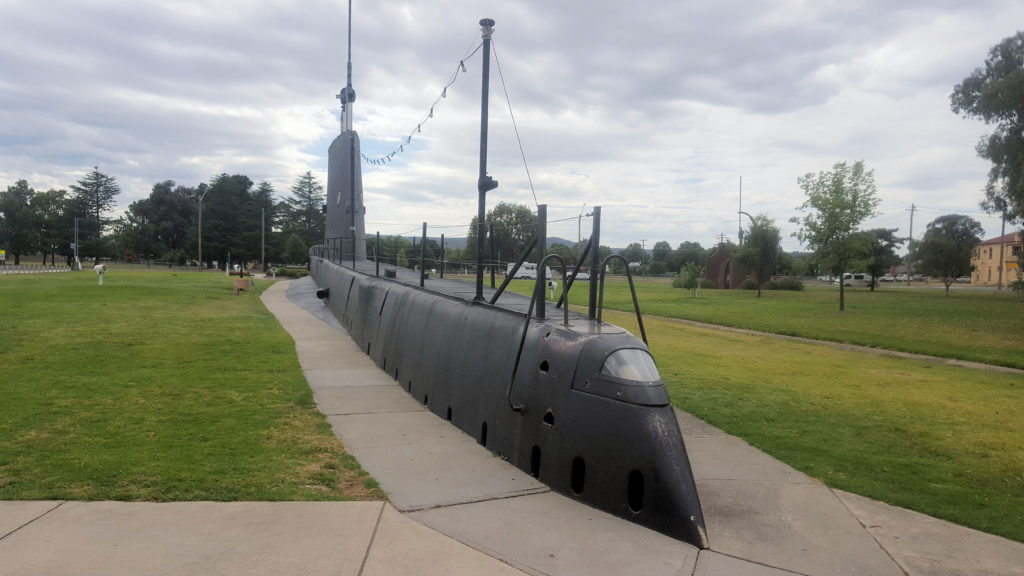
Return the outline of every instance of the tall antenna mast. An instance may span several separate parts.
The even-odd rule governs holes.
[[[352,59],[351,55],[352,25],[352,0],[348,1],[348,46],[347,69],[347,84],[339,93],[336,97],[341,101],[342,110],[341,117],[341,132],[352,131],[352,119],[353,115],[352,104],[355,101],[356,97],[352,84]]]

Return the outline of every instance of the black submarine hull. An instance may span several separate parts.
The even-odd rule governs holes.
[[[704,549],[708,544],[700,503],[679,425],[661,380],[637,382],[605,373],[608,359],[623,349],[649,355],[645,344],[621,328],[574,315],[567,327],[559,319],[531,320],[523,338],[526,312],[467,299],[355,270],[322,257],[314,247],[310,264],[312,277],[327,296],[325,302],[363,351],[419,402],[519,468],[561,494]]]

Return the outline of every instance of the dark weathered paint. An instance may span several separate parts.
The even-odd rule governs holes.
[[[618,327],[574,316],[567,329],[560,318],[530,323],[511,396],[522,412],[511,411],[505,397],[525,319],[524,313],[434,292],[394,280],[367,275],[315,257],[311,269],[318,286],[329,289],[327,304],[363,351],[417,400],[477,440],[485,441],[485,446],[564,495],[701,547],[707,546],[703,517],[683,440],[663,382],[631,382],[599,374],[608,355],[622,348],[648,349],[640,340]]]

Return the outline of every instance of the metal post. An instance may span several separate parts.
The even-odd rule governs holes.
[[[497,187],[499,183],[489,176],[486,171],[487,155],[488,100],[489,90],[489,65],[491,46],[491,39],[495,20],[486,18],[479,21],[483,42],[481,108],[480,157],[478,187],[477,261],[476,286],[476,294],[473,301],[483,301],[483,272],[485,221],[486,192]]]
[[[202,252],[202,203],[206,193],[204,192],[199,198],[198,223],[198,262],[200,267],[204,266],[203,265]],[[77,260],[77,254],[76,257]]]
[[[377,231],[376,236],[376,250],[375,258],[376,266],[375,275],[379,277],[379,268],[381,253],[382,252],[381,248],[380,235],[379,231]]]
[[[78,251],[79,240],[78,237],[78,224],[79,218],[76,217],[74,220],[74,237],[75,235],[74,244],[74,261],[72,267],[72,269],[76,271],[80,269]]]
[[[442,232],[441,237],[441,257],[440,272],[440,276],[443,280],[446,264],[445,238],[445,236]]]
[[[427,223],[423,221],[422,228],[422,237],[420,245],[419,272],[420,277],[419,282],[420,287],[424,287],[425,267],[425,253],[427,229]]]
[[[261,266],[262,272],[266,273],[265,246],[265,209],[261,207]]]
[[[601,206],[595,206],[593,210],[593,217],[591,239],[592,250],[591,255],[591,279],[589,284],[588,317],[592,319],[596,318],[596,313],[598,293],[598,284],[595,280],[603,273],[600,255],[600,232],[601,210]]]
[[[489,244],[490,252],[489,257],[490,267],[490,287],[495,289],[495,266],[494,243],[495,242],[493,221],[489,226]]]
[[[545,319],[545,305],[546,303],[545,294],[547,282],[546,272],[546,268],[543,264],[546,253],[547,238],[546,233],[546,204],[538,205],[537,220],[537,240],[538,262],[537,271],[538,281],[536,285],[540,294],[536,294],[537,304],[537,319]]]
[[[352,267],[354,271],[356,267],[356,228],[354,225],[351,227],[352,235],[352,243],[351,247],[352,253]],[[354,204],[353,206],[353,219],[354,217]]]

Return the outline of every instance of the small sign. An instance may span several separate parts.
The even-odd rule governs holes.
[[[6,251],[4,250],[0,250],[0,262],[4,262],[6,259]]]

